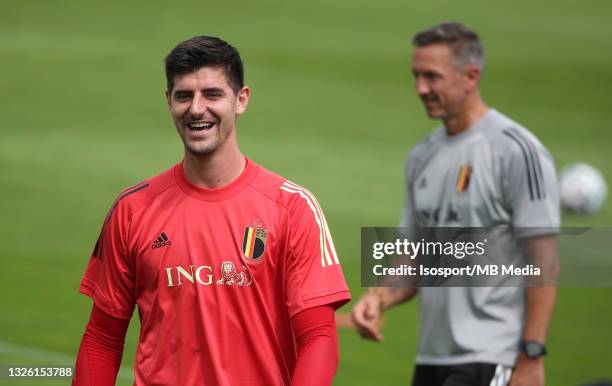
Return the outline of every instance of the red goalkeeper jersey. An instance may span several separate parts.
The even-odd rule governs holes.
[[[327,304],[338,307],[351,299],[326,221],[320,206],[311,192],[276,175],[247,159],[245,170],[235,181],[220,189],[202,189],[191,184],[184,175],[182,163],[159,175],[121,192],[109,211],[80,286],[81,292],[91,297],[99,308],[115,317],[129,319],[137,304],[141,328],[135,363],[135,385],[289,385],[296,360],[296,349],[289,318],[304,309]]]

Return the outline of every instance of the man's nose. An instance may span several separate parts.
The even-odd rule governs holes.
[[[430,89],[426,81],[422,78],[418,77],[415,81],[415,88],[418,95],[425,95],[429,93]]]
[[[190,111],[189,111],[192,116],[199,116],[203,115],[206,111],[207,110],[206,101],[204,97],[203,96],[196,93],[193,98],[190,107]]]

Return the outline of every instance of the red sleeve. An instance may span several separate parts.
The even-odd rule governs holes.
[[[295,315],[291,320],[292,326],[297,344],[298,354],[296,365],[292,379],[292,386],[328,386],[332,384],[336,371],[339,359],[338,348],[338,341],[333,306],[327,305],[307,309]]]
[[[336,309],[350,300],[350,295],[334,245],[329,228],[321,207],[312,193],[296,185],[286,181],[280,189],[293,195],[289,208],[289,223],[288,249],[289,253],[286,266],[286,280],[287,306],[291,317],[306,309],[322,305],[332,304]]]
[[[82,339],[75,367],[75,376],[71,386],[114,386],[122,357],[125,337],[130,320],[118,319],[107,314],[94,304],[89,322]]]
[[[128,190],[119,196],[109,211],[104,222],[97,242],[89,262],[79,290],[93,299],[95,304],[106,313],[119,319],[129,319],[133,312],[135,302],[134,295],[134,285],[135,281],[129,253],[127,231],[130,222],[129,209],[124,199],[132,190]]]

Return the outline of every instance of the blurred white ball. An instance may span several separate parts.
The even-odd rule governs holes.
[[[561,170],[559,175],[560,183],[561,203],[564,208],[574,213],[581,214],[595,214],[603,205],[607,196],[607,186],[604,178],[600,171],[593,167],[585,163],[577,163],[566,166]]]

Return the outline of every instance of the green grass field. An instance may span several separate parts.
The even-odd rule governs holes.
[[[449,1],[429,2],[344,0],[196,2],[139,1],[129,2],[63,1],[59,2],[26,0],[4,4],[0,17],[1,84],[0,89],[0,193],[0,254],[0,364],[35,363],[60,364],[75,356],[92,302],[76,292],[105,213],[117,193],[123,188],[166,169],[181,158],[182,150],[163,100],[164,79],[161,59],[178,41],[196,34],[219,35],[239,48],[245,61],[247,82],[253,91],[249,112],[238,123],[242,151],[261,164],[313,190],[324,207],[355,298],[360,295],[359,240],[361,226],[396,226],[403,200],[403,159],[410,147],[438,123],[427,120],[413,91],[410,70],[410,38],[414,32],[442,20],[458,19],[480,31],[489,58],[481,89],[487,102],[530,128],[549,148],[559,166],[578,160],[594,164],[612,181],[612,129],[609,94],[612,83],[612,3],[605,1],[520,1],[501,3],[486,1]],[[571,386],[606,376],[612,379],[612,289],[562,288],[550,336],[547,369],[548,386]],[[388,312],[384,344],[362,342],[353,331],[340,331],[341,359],[336,385],[409,385],[418,327],[417,302]],[[599,214],[591,218],[564,217],[564,225],[612,226],[612,206],[609,202]],[[131,368],[138,326],[132,323],[123,365]],[[36,382],[0,380],[1,385],[24,385]],[[117,384],[130,384],[124,377]]]

